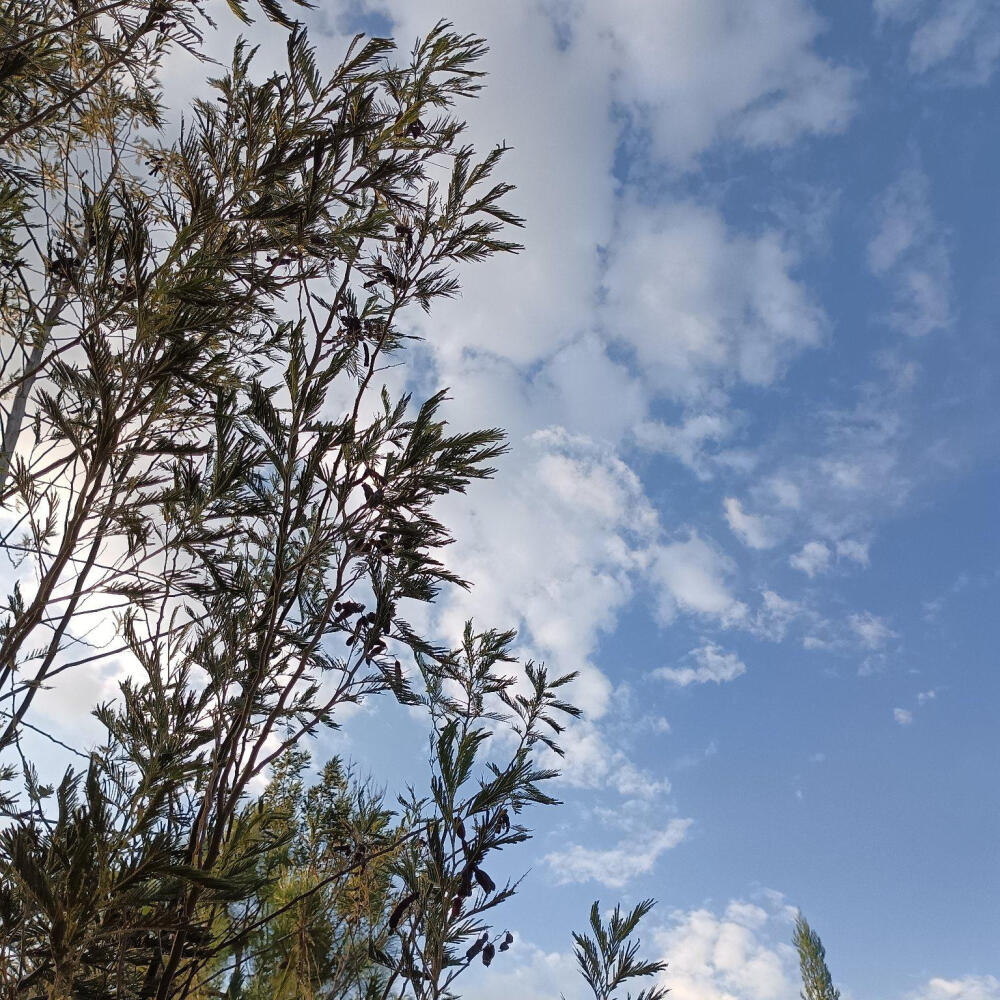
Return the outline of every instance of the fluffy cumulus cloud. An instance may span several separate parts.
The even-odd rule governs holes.
[[[665,915],[655,910],[643,932],[643,953],[669,963],[660,980],[674,996],[689,1000],[798,1000],[797,968],[793,949],[787,944],[794,915],[778,893],[764,892],[755,901],[733,900],[718,910],[707,907],[678,911]],[[473,968],[464,982],[468,993],[489,1000],[504,1000],[511,996],[533,1000],[563,995],[572,1000],[583,997],[586,992],[570,954],[545,952],[516,936],[519,962],[515,967],[495,963],[487,975]],[[928,987],[907,1000],[994,1000],[995,981],[988,977],[982,980],[931,980],[932,984],[970,983],[970,992],[940,992],[942,987]],[[987,992],[971,992],[981,982],[985,983]]]
[[[920,169],[907,169],[883,194],[876,205],[876,231],[868,245],[869,266],[874,274],[887,280],[893,297],[893,305],[886,317],[891,325],[902,332],[919,337],[952,325],[950,256],[945,235],[933,218],[928,178]]]
[[[790,936],[790,912],[776,898],[762,900],[763,904],[733,901],[720,914],[706,908],[672,913],[670,924],[656,935],[657,947],[669,964],[663,980],[675,996],[691,1000],[793,1000],[797,995],[792,947],[784,943]]]
[[[612,888],[622,888],[632,880],[651,871],[662,854],[675,847],[683,841],[692,823],[690,819],[675,818],[666,823],[662,829],[649,829],[627,838],[610,848],[602,849],[573,844],[546,855],[545,861],[555,880],[561,884],[594,881]]]
[[[556,429],[534,433],[516,449],[518,461],[504,469],[502,490],[495,483],[476,490],[471,503],[458,498],[443,507],[442,515],[461,542],[448,554],[451,568],[477,584],[471,592],[449,591],[442,604],[439,625],[446,634],[457,634],[466,618],[521,627],[527,651],[550,663],[554,671],[581,671],[573,696],[592,718],[604,713],[611,685],[591,661],[599,637],[614,628],[619,613],[632,597],[632,580],[660,528],[636,475],[613,453],[587,439]]]
[[[756,385],[771,384],[794,354],[821,341],[825,318],[795,274],[797,257],[779,233],[774,230],[751,236],[731,229],[717,209],[688,201],[649,206],[630,198],[621,209],[617,225],[622,237],[612,243],[604,279],[605,292],[601,316],[609,335],[633,351],[652,392],[690,401],[704,399],[715,387],[741,381]]]
[[[901,726],[907,726],[913,724],[913,714],[911,711],[897,707],[893,709],[893,717],[895,722]]]
[[[908,64],[911,71],[917,74],[936,72],[951,82],[972,85],[985,84],[995,72],[1000,56],[1000,11],[992,0],[874,0],[874,7],[881,22],[901,27],[909,33]]]
[[[575,4],[577,31],[608,38],[616,54],[617,96],[647,130],[654,155],[683,167],[726,135],[754,148],[784,146],[804,135],[839,131],[846,125],[854,109],[857,74],[820,57],[813,47],[824,26],[809,5],[799,0],[679,0],[665,5],[628,0],[614,5]]]
[[[689,665],[671,668],[658,668],[652,675],[680,686],[687,686],[691,684],[721,683],[733,680],[746,673],[746,666],[736,653],[726,651],[715,643],[708,642],[692,651],[688,654]]]

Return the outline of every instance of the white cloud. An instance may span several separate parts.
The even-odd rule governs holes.
[[[819,549],[804,553],[815,572],[830,567],[834,551],[839,560],[849,560],[863,566],[876,521],[898,510],[910,496],[916,480],[934,464],[921,454],[925,443],[914,439],[911,414],[916,403],[916,380],[912,366],[898,361],[894,355],[879,358],[880,376],[857,386],[857,401],[851,405],[819,411],[805,431],[805,446],[788,447],[786,443],[759,450],[760,477],[747,496],[754,509],[768,511],[771,518],[782,526],[782,533],[800,533],[830,550],[830,563]],[[915,453],[921,453],[919,471]]]
[[[730,591],[727,582],[733,571],[733,564],[718,548],[706,541],[693,530],[687,540],[661,545],[655,551],[650,577],[660,585],[660,613],[663,620],[669,623],[678,609],[716,619],[725,625],[732,625],[744,619],[747,613],[746,605],[736,600]]]
[[[842,539],[836,543],[836,551],[838,556],[855,562],[866,567],[869,563],[869,547],[867,542],[863,542],[855,539]]]
[[[898,634],[889,627],[885,620],[869,612],[863,612],[849,616],[848,621],[849,628],[864,647],[873,650],[882,649],[892,638],[897,638]]]
[[[632,348],[650,390],[693,402],[708,399],[715,388],[740,381],[756,385],[769,385],[798,352],[821,342],[825,325],[824,315],[794,276],[797,258],[780,234],[771,230],[752,237],[729,229],[717,209],[687,201],[653,207],[627,197],[618,218],[617,239],[610,245],[604,281],[605,295],[600,317],[610,336]]]
[[[798,509],[801,503],[801,492],[798,486],[786,479],[778,477],[771,480],[768,486],[776,501],[783,507],[791,509]]]
[[[773,641],[780,641],[784,638],[791,623],[799,618],[807,618],[811,619],[815,617],[803,604],[783,597],[772,590],[764,590],[761,594],[761,603],[754,613],[752,620],[749,626],[751,631],[760,637]]]
[[[812,577],[825,571],[829,568],[831,555],[829,548],[823,543],[819,541],[812,541],[805,544],[799,552],[791,556],[789,560],[790,565]]]
[[[960,978],[952,979],[937,977],[931,979],[921,988],[908,995],[909,1000],[1000,1000],[1000,980],[991,975],[968,975]]]
[[[1000,57],[1000,12],[992,0],[875,0],[875,9],[882,21],[895,21],[912,27],[908,51],[908,67],[917,75],[939,70],[947,82],[969,85],[981,85],[987,83],[995,71]]]
[[[716,446],[727,439],[733,433],[734,421],[730,415],[719,412],[697,412],[686,414],[680,424],[672,425],[657,421],[645,421],[637,425],[634,432],[637,444],[646,449],[672,455],[693,471],[700,480],[708,480],[712,474],[713,460],[718,461],[719,456],[717,452],[710,450],[709,445]]]
[[[706,908],[675,912],[671,917],[671,924],[656,935],[658,950],[670,964],[661,979],[675,997],[693,1000],[793,1000],[797,997],[793,949],[785,943],[790,934],[789,917],[779,898],[779,904],[765,898],[769,908],[741,901],[732,901],[720,916]]]
[[[735,653],[727,652],[715,643],[708,642],[689,653],[688,658],[694,661],[695,665],[675,668],[660,668],[653,671],[653,676],[669,681],[680,686],[687,686],[693,683],[699,684],[713,682],[717,684],[733,680],[746,673],[746,666]]]
[[[624,752],[612,746],[604,732],[590,718],[567,726],[559,741],[565,756],[557,759],[554,754],[547,763],[560,771],[559,781],[573,787],[587,789],[612,789],[628,801],[648,803],[669,793],[671,786],[668,777],[659,778],[632,763]],[[654,731],[670,731],[665,719],[651,722]]]
[[[659,531],[658,521],[635,474],[608,449],[582,437],[555,428],[536,432],[514,449],[517,461],[505,463],[502,489],[490,482],[471,491],[471,502],[459,496],[442,505],[441,519],[452,527],[459,542],[446,553],[450,568],[476,584],[470,592],[451,590],[442,595],[438,623],[444,635],[459,634],[464,619],[521,627],[524,651],[547,662],[554,671],[580,670],[581,675],[570,695],[594,719],[606,710],[611,684],[591,661],[600,636],[614,629],[619,613],[632,597],[634,576],[648,562],[648,550]]]
[[[931,213],[929,183],[923,171],[912,168],[905,171],[882,195],[876,207],[877,230],[868,247],[869,266],[875,275],[887,279],[895,303],[886,318],[894,328],[911,335],[920,336],[951,326],[953,319],[951,301],[951,265],[946,239]]]
[[[922,705],[932,700],[936,699],[937,695],[936,690],[932,689],[927,691],[918,693],[917,698],[918,704]]]
[[[895,722],[902,726],[907,726],[912,724],[913,720],[913,715],[911,711],[898,707],[893,709],[893,717]]]
[[[488,970],[478,963],[473,963],[456,984],[462,995],[484,1000],[548,1000],[563,995],[572,1000],[581,995],[575,988],[583,985],[574,956],[571,952],[548,952],[527,941],[514,928],[514,942],[509,951],[497,954]]]
[[[734,138],[751,148],[783,146],[804,135],[841,131],[854,111],[857,73],[818,57],[812,46],[824,25],[807,4],[799,0],[675,0],[668,4],[652,4],[638,0],[621,0],[616,5],[576,4],[580,29],[600,32],[610,39],[617,57],[616,96],[648,131],[653,154],[683,168],[722,138]]]
[[[776,543],[766,519],[759,515],[750,514],[744,510],[740,501],[734,497],[728,497],[723,500],[724,511],[728,525],[735,535],[747,546],[754,549],[763,549],[770,548]]]
[[[612,888],[621,888],[637,877],[651,872],[661,854],[681,843],[693,821],[689,819],[671,819],[663,830],[649,831],[623,841],[610,849],[592,849],[574,843],[564,850],[549,853],[544,859],[559,884],[595,881]]]

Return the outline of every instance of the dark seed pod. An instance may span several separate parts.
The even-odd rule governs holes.
[[[477,882],[484,892],[488,894],[492,893],[496,890],[496,885],[489,875],[479,868],[474,869],[474,876]]]
[[[466,950],[466,957],[468,961],[473,960],[483,948],[484,942],[482,939],[478,939]]]
[[[417,899],[417,893],[411,892],[397,903],[391,914],[388,922],[389,930],[394,931],[407,908]]]
[[[467,867],[463,874],[459,891],[459,895],[464,898],[468,898],[472,893],[472,874],[471,869]]]
[[[483,965],[489,967],[495,955],[496,951],[495,946],[491,943],[487,943],[483,949],[482,957]]]

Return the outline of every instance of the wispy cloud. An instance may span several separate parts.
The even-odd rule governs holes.
[[[882,22],[895,22],[909,29],[908,66],[914,74],[940,73],[947,82],[969,85],[984,85],[995,72],[1000,56],[1000,12],[992,0],[874,0],[875,9]]]
[[[670,622],[679,609],[715,620],[724,625],[743,620],[747,613],[747,606],[734,597],[728,582],[734,571],[734,564],[719,548],[705,539],[697,532],[691,531],[686,539],[659,546],[655,551],[651,573],[652,579],[660,585],[660,613],[663,621]]]
[[[829,548],[821,541],[812,541],[805,544],[800,551],[792,555],[789,560],[790,565],[812,577],[827,570],[830,566],[831,554]]]
[[[612,888],[621,888],[638,876],[648,874],[663,853],[675,847],[683,841],[693,821],[679,818],[670,820],[663,829],[647,831],[619,842],[616,846],[606,849],[594,849],[575,844],[545,856],[545,860],[558,884],[595,881]]]
[[[893,298],[893,305],[886,318],[894,328],[913,336],[921,336],[952,326],[953,310],[951,302],[951,262],[946,235],[934,219],[930,204],[929,180],[921,170],[910,167],[883,194],[876,204],[876,230],[868,246],[869,265],[874,275],[887,279]]]
[[[1000,980],[991,975],[969,975],[958,978],[933,977],[922,987],[908,995],[908,1000],[1000,1000]]]
[[[654,670],[652,676],[669,681],[683,687],[691,684],[720,683],[731,681],[746,673],[746,666],[735,653],[728,652],[713,642],[707,642],[689,653],[688,658],[695,665],[670,668],[662,667]]]
[[[776,541],[765,517],[752,514],[744,510],[741,501],[734,497],[726,497],[723,502],[724,511],[727,523],[735,535],[747,546],[754,549],[766,549],[772,547]]]
[[[878,650],[882,648],[891,640],[898,637],[897,633],[891,628],[883,618],[866,611],[848,616],[848,626],[864,647],[870,650]]]

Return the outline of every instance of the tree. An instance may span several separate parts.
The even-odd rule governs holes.
[[[819,936],[810,926],[803,915],[798,913],[792,942],[798,952],[803,988],[801,994],[803,1000],[839,1000],[840,994],[834,985],[825,960],[825,951]]]
[[[521,221],[503,206],[511,185],[490,182],[504,147],[477,159],[454,108],[479,90],[484,42],[439,24],[398,64],[390,40],[356,38],[341,64],[324,78],[302,27],[287,29],[285,69],[260,79],[246,43],[169,140],[155,74],[172,42],[198,48],[196,2],[55,3],[21,0],[2,9],[0,240],[3,248],[0,395],[5,403],[0,503],[11,515],[2,542],[16,574],[0,636],[0,750],[6,762],[0,854],[0,988],[6,997],[185,997],[324,994],[445,998],[473,960],[487,965],[512,942],[487,916],[517,888],[488,873],[496,852],[528,838],[524,810],[555,801],[543,788],[556,772],[538,763],[575,709],[559,696],[571,676],[551,678],[541,666],[510,667],[512,633],[468,626],[455,649],[418,634],[406,618],[414,602],[432,601],[442,586],[466,586],[441,559],[451,536],[435,515],[436,500],[490,475],[505,446],[500,430],[452,431],[443,418],[444,390],[420,402],[381,386],[385,366],[405,363],[406,310],[458,293],[454,266],[519,249],[502,232]],[[322,727],[336,727],[345,707],[382,694],[427,710],[430,790],[409,789],[391,812],[329,764],[312,792],[301,792],[302,744]],[[73,748],[39,724],[36,700],[64,674],[115,661],[125,666],[118,697],[94,708],[102,734],[95,747]],[[30,732],[86,760],[49,785],[24,750]],[[289,21],[273,0],[260,0],[272,20]]]
[[[620,905],[616,906],[607,925],[601,921],[599,901],[593,903],[590,914],[590,925],[593,936],[574,932],[575,950],[579,971],[590,988],[595,1000],[615,1000],[617,991],[629,980],[659,975],[667,966],[665,962],[644,960],[639,957],[641,943],[638,938],[630,939],[642,918],[648,914],[655,904],[651,898],[637,904],[629,913],[623,915]],[[638,993],[636,1000],[663,1000],[669,991],[661,986],[655,985]]]

